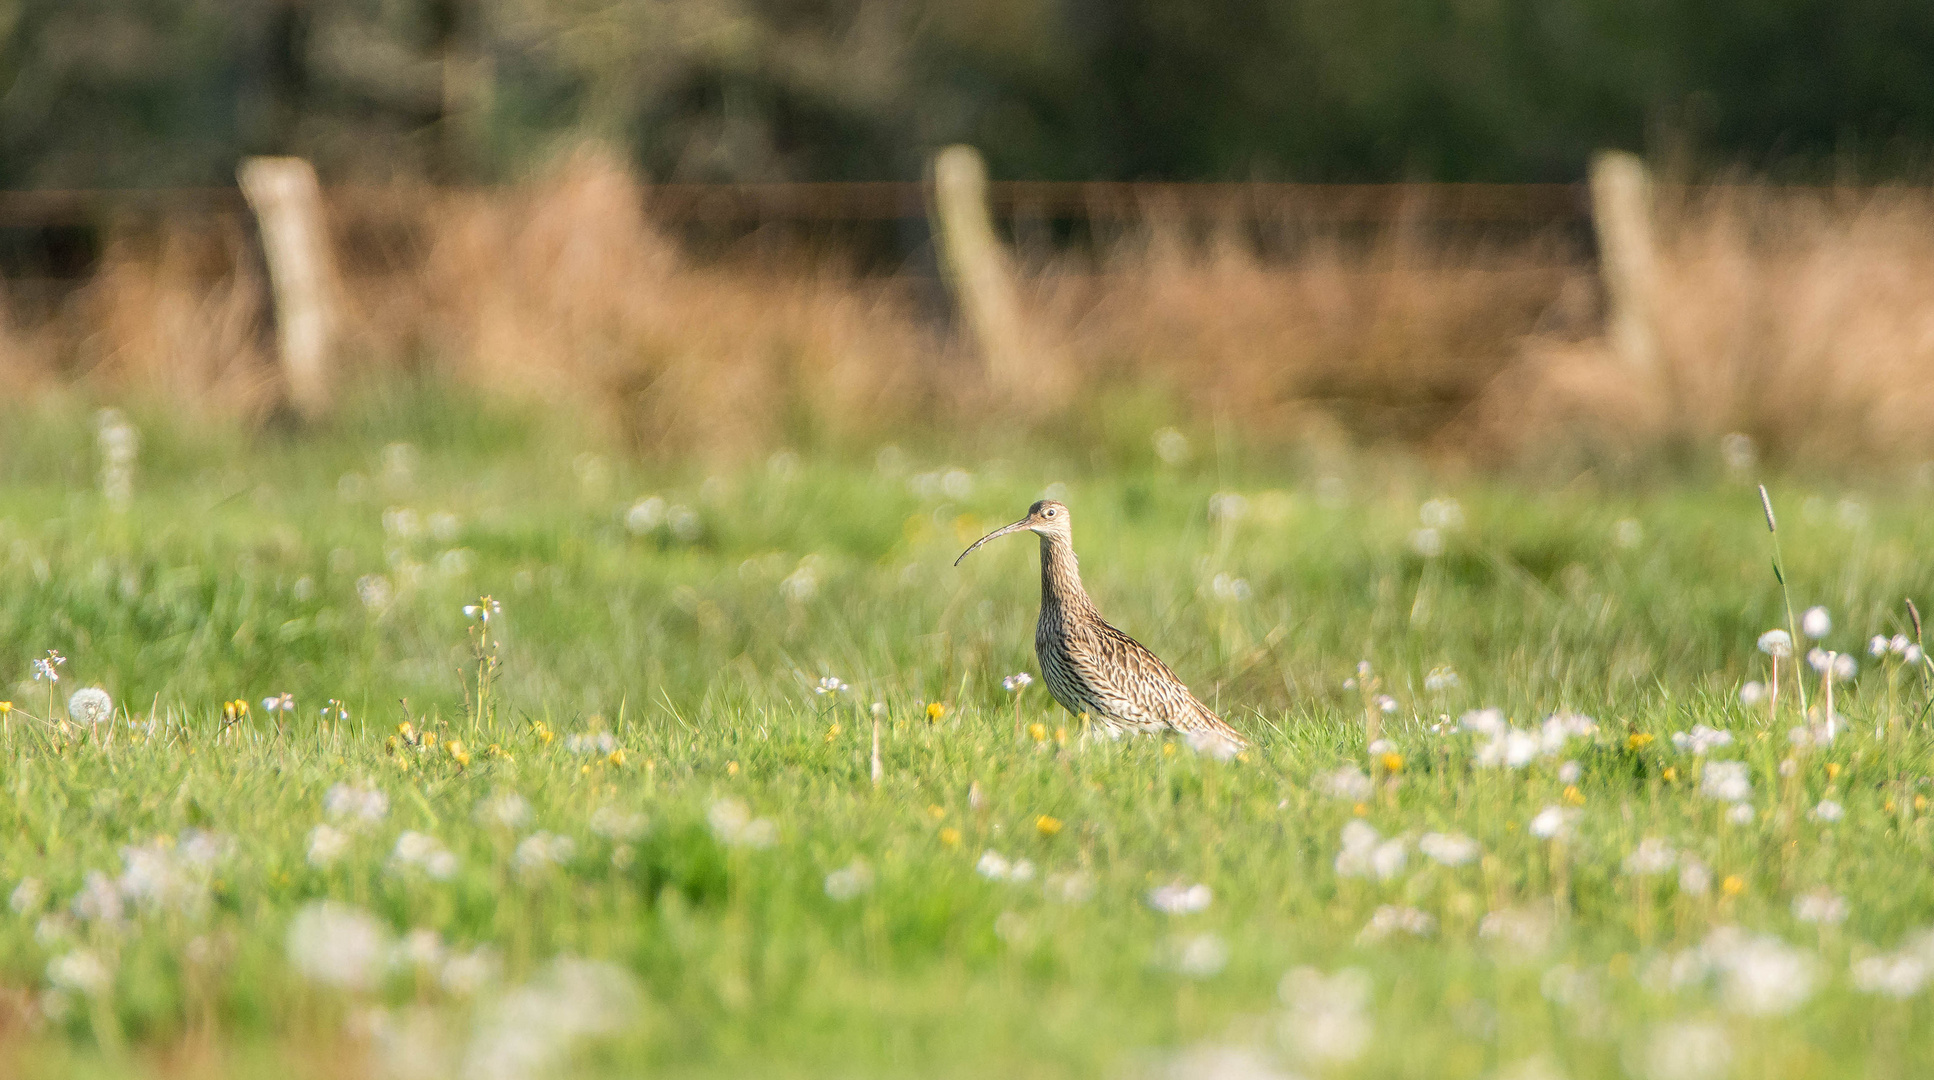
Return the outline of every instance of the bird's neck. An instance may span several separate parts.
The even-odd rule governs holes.
[[[1043,535],[1040,540],[1043,604],[1060,607],[1092,610],[1093,606],[1086,593],[1080,578],[1076,556],[1069,540],[1064,537]]]

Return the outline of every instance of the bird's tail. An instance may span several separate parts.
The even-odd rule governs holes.
[[[1230,758],[1249,745],[1248,740],[1203,704],[1196,700],[1194,713],[1184,732],[1192,748],[1223,760]]]

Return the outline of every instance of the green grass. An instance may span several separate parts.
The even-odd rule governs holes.
[[[1571,1078],[1651,1076],[1648,1054],[1685,1065],[1669,1025],[1714,1025],[1740,1077],[1917,1076],[1934,1066],[1926,996],[1898,1001],[1857,989],[1850,965],[1934,922],[1927,699],[1919,678],[1866,657],[1868,635],[1904,631],[1904,597],[1934,611],[1934,524],[1919,493],[1774,489],[1795,606],[1826,605],[1863,671],[1836,699],[1850,725],[1832,746],[1795,753],[1790,682],[1777,723],[1738,704],[1738,686],[1766,674],[1754,638],[1785,620],[1755,493],[1746,483],[1529,488],[1365,461],[1334,477],[1252,461],[1108,464],[1054,449],[904,453],[903,471],[837,452],[743,469],[650,468],[512,416],[411,397],[316,435],[210,433],[148,417],[132,506],[116,512],[97,494],[91,421],[76,412],[10,413],[0,429],[0,698],[12,701],[0,819],[0,887],[36,879],[46,900],[0,915],[0,1070],[13,1075],[363,1075],[410,1052],[459,1075],[467,1045],[539,1022],[515,1009],[560,954],[616,963],[638,990],[610,1031],[574,1043],[571,1075],[1120,1076],[1160,1070],[1188,1046],[1250,1047],[1303,1076],[1493,1077],[1534,1059]],[[1029,670],[1037,581],[1032,540],[1001,541],[953,569],[960,548],[1062,483],[1089,587],[1112,620],[1153,648],[1257,744],[1226,764],[1159,741],[1089,743],[1037,684],[1014,701],[1001,678]],[[320,986],[292,964],[286,931],[299,910],[327,897],[367,912],[396,934],[427,927],[453,950],[492,949],[501,972],[472,997],[401,967],[364,992]],[[230,837],[228,852],[155,912],[133,903],[121,924],[70,915],[90,871],[122,876],[125,850],[190,830]],[[1369,1038],[1353,1061],[1313,1062],[1286,971],[1367,972]],[[1563,709],[1595,717],[1598,733],[1521,769],[1480,767],[1478,736],[1430,729],[1486,705],[1526,728]],[[1669,735],[1701,723],[1735,735],[1710,756],[1749,764],[1756,819],[1732,824]],[[1341,765],[1369,766],[1359,660],[1398,705],[1382,722],[1403,770],[1362,799],[1332,796],[1325,779]],[[1757,967],[1709,938],[1722,925],[1776,936],[1774,982],[1796,964],[1811,988],[1789,1013],[1740,1011]],[[122,711],[109,733],[43,729],[47,692],[28,665],[50,648],[67,656],[54,716],[74,687],[104,686]],[[341,782],[381,789],[389,810],[324,867],[307,859],[327,790]],[[464,606],[487,593],[503,602],[494,718],[466,709],[462,678],[476,669]],[[1356,819],[1410,843],[1404,868],[1385,881],[1337,874],[1342,829]],[[1621,869],[1643,837],[1664,839],[1711,870],[1704,893]],[[448,881],[389,867],[403,830],[431,833],[459,859]],[[110,990],[49,996],[50,963],[81,949],[110,963]],[[1464,517],[1434,559],[1412,548],[1424,499],[1454,496]],[[724,799],[774,823],[770,847],[725,843],[711,821]],[[1436,920],[1429,937],[1359,938],[1381,905],[1414,906]],[[521,874],[512,852],[540,829],[575,842],[562,868]],[[1429,831],[1467,833],[1484,855],[1460,868],[1433,864],[1414,845]],[[1479,931],[1491,913],[1518,912],[1547,932],[1528,952]],[[1205,912],[1163,915],[1147,893],[1177,881],[1213,890]],[[1794,898],[1824,888],[1847,902],[1844,924],[1802,922]],[[1541,809],[1576,804],[1575,833],[1559,845],[1528,833]],[[509,791],[529,802],[528,823],[482,824],[477,804]],[[653,494],[692,517],[635,532],[626,512]],[[1037,867],[1028,883],[988,880],[975,866],[986,849]],[[405,718],[471,757],[385,745]],[[618,841],[592,829],[601,808],[642,814],[643,835]],[[827,875],[861,861],[871,886],[844,902],[828,896]],[[567,750],[570,735],[610,733],[623,761]],[[869,778],[874,702],[882,703],[882,781]],[[260,700],[286,691],[300,708],[277,725]],[[1246,513],[1213,518],[1216,492],[1241,492]],[[1737,971],[1696,976],[1699,946]],[[1214,973],[1175,971],[1192,941]],[[341,700],[350,719],[324,728],[316,710]],[[1088,884],[1085,902],[1056,900],[1072,874]],[[1837,823],[1809,813],[1825,797],[1846,809]],[[254,705],[230,726],[223,702]]]

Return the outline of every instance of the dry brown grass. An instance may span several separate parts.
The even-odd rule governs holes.
[[[1794,192],[1744,186],[1666,190],[1660,210],[1659,371],[1644,378],[1620,366],[1600,338],[1600,295],[1590,262],[1559,239],[1429,244],[1396,230],[1376,239],[1305,236],[1291,257],[1263,257],[1233,229],[1191,239],[1159,218],[1086,260],[1048,255],[1026,269],[1023,292],[1048,378],[1046,401],[1015,410],[984,392],[962,347],[923,310],[904,281],[864,277],[823,253],[694,260],[648,220],[649,193],[605,156],[581,151],[548,178],[514,190],[463,193],[397,192],[380,204],[333,206],[346,282],[348,376],[385,367],[427,368],[458,382],[553,404],[648,454],[737,454],[820,441],[893,437],[911,424],[1058,423],[1104,407],[1126,387],[1160,399],[1177,422],[1216,420],[1265,445],[1302,441],[1393,442],[1483,464],[1636,454],[1743,430],[1780,455],[1837,463],[1934,455],[1934,252],[1934,196],[1910,191]],[[262,283],[244,223],[151,228],[115,238],[98,274],[46,320],[0,322],[0,375],[19,388],[77,385],[102,398],[149,394],[205,415],[264,416],[276,397]]]

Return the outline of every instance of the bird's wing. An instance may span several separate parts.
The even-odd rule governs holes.
[[[1210,733],[1232,741],[1238,746],[1246,745],[1246,740],[1191,693],[1187,687],[1160,658],[1124,632],[1103,621],[1097,636],[1099,649],[1111,663],[1097,666],[1120,674],[1117,681],[1127,683],[1123,697],[1130,699],[1151,719],[1181,732],[1195,734]]]

